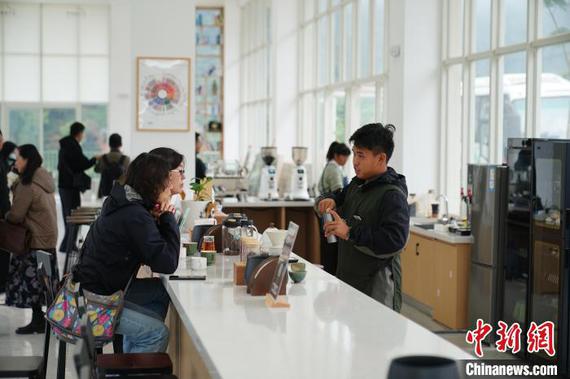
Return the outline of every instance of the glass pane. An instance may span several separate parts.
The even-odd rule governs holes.
[[[570,32],[570,7],[567,0],[543,0],[542,23],[543,24],[542,31],[542,36],[546,37],[558,34]]]
[[[4,75],[5,85],[4,100],[9,101],[28,101],[35,102],[40,100],[40,75],[39,71],[40,67],[39,61],[39,57],[29,56],[7,56],[4,57]]]
[[[449,213],[460,214],[460,203],[461,171],[462,165],[461,161],[462,151],[462,123],[463,95],[463,65],[453,65],[448,68],[447,73],[447,99],[446,110],[447,114],[446,127],[446,135],[447,155],[450,157],[457,157],[457,159],[446,159],[446,193],[449,199]]]
[[[314,17],[315,4],[314,0],[301,0],[304,4],[304,17],[305,21],[306,21]]]
[[[107,55],[109,52],[109,11],[107,6],[81,6],[80,31],[80,52],[83,54],[98,54]]]
[[[353,62],[354,51],[353,46],[353,9],[352,2],[344,7],[344,42],[345,50],[343,55],[344,57],[344,79],[348,80],[352,79],[353,66],[352,62]]]
[[[477,52],[486,51],[490,49],[491,36],[491,0],[475,0],[475,11],[473,41],[472,51]]]
[[[332,50],[332,81],[336,82],[340,81],[341,77],[341,72],[340,74],[341,66],[341,51],[342,37],[340,29],[340,25],[341,13],[339,9],[333,13],[332,18]]]
[[[302,105],[303,109],[303,126],[302,130],[303,136],[302,144],[305,146],[315,146],[315,143],[313,139],[313,133],[315,129],[315,125],[314,114],[315,110],[314,97],[312,93],[303,95],[303,101]],[[310,159],[311,154],[309,154]]]
[[[53,101],[77,101],[77,59],[69,57],[43,57],[43,100],[48,102]]]
[[[303,88],[306,89],[314,87],[314,74],[313,72],[315,56],[314,42],[315,38],[315,32],[314,23],[310,23],[305,27],[304,32],[304,39],[303,41],[304,45],[303,49],[304,49],[302,58],[303,60]]]
[[[80,58],[80,102],[108,102],[109,82],[109,63],[108,58],[92,58]]]
[[[521,52],[504,56],[504,64],[502,84],[503,90],[503,116],[502,127],[503,141],[502,146],[503,156],[506,157],[508,138],[524,137],[525,133],[526,98],[526,52]]]
[[[69,135],[69,127],[76,119],[75,109],[71,108],[48,108],[43,110],[43,150],[44,166],[53,173],[57,171],[57,164],[59,145],[59,139],[65,136]]]
[[[327,50],[327,17],[322,17],[318,22],[318,61],[317,65],[318,77],[318,84],[322,85],[326,84],[327,80],[327,70],[328,64],[326,64]]]
[[[327,0],[318,0],[318,12],[321,13],[325,11],[327,7]]]
[[[536,193],[533,205],[533,237],[534,241],[533,260],[533,277],[531,315],[531,320],[539,324],[545,321],[550,321],[554,323],[555,348],[559,349],[557,345],[558,328],[559,302],[561,282],[560,277],[560,266],[563,249],[563,234],[560,230],[561,225],[563,186],[563,164],[566,160],[566,150],[564,145],[547,142],[537,142],[534,147],[535,167],[535,183]],[[545,352],[540,352],[541,357],[548,358]]]
[[[375,91],[375,87],[373,84],[361,87],[359,94],[359,105],[360,125],[371,123],[375,121],[376,96]]]
[[[541,96],[539,102],[539,107],[540,121],[536,131],[537,137],[544,138],[569,138],[570,122],[570,61],[568,57],[570,56],[570,43],[546,47],[539,50],[542,57],[542,72],[540,82],[540,87]]]
[[[527,0],[504,0],[504,6],[502,16],[503,29],[501,39],[501,45],[509,45],[519,43],[526,42],[527,38]]]
[[[344,91],[336,91],[332,97],[333,103],[334,116],[335,124],[335,137],[337,141],[341,142],[345,142],[346,128],[346,95]]]
[[[85,156],[90,156],[98,154],[107,149],[107,105],[84,105],[82,108],[82,121],[86,128],[85,136],[82,144]]]
[[[324,116],[325,100],[323,92],[318,92],[316,99],[316,113],[317,120],[316,129],[316,146],[317,151],[315,157],[319,160],[315,164],[320,167],[324,164],[326,152],[325,149],[325,123]]]
[[[370,0],[359,0],[358,9],[358,37],[359,77],[362,78],[370,75],[370,34],[371,34],[370,27]]]
[[[78,19],[80,12],[76,6],[58,5],[43,5],[42,32],[42,46],[44,54],[77,54]]]
[[[470,163],[490,163],[490,132],[489,128],[490,114],[490,64],[489,60],[481,60],[474,63],[474,67],[476,75],[474,83],[474,90],[472,102],[474,106],[473,119],[472,118],[473,125],[471,133],[471,156]]]
[[[18,145],[27,144],[34,144],[39,149],[41,149],[40,142],[40,109],[13,108],[8,110],[8,130],[9,140]]]
[[[4,74],[3,61],[1,53],[0,54],[0,102],[4,100],[4,87],[3,78]],[[0,116],[0,128],[1,126],[1,120],[2,120]],[[1,117],[1,113],[0,115]]]
[[[333,7],[339,4],[340,4],[341,0],[331,0],[331,4]]]
[[[449,14],[448,21],[448,32],[447,34],[449,39],[448,44],[448,57],[455,57],[463,55],[464,24],[464,0],[447,0]]]
[[[384,37],[384,28],[385,24],[384,15],[384,0],[375,0],[375,22],[374,26],[375,44],[375,62],[374,69],[375,73],[379,74],[383,72],[383,59]]]
[[[39,42],[40,36],[40,32],[39,28],[40,22],[40,10],[39,5],[31,4],[10,4],[9,8],[13,9],[13,13],[8,13],[3,17],[4,25],[4,51],[8,53],[39,53],[40,46]]]

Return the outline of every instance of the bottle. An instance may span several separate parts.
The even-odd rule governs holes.
[[[463,187],[461,187],[460,196],[460,221],[466,221],[467,217],[467,205],[466,198]]]
[[[427,194],[425,208],[425,216],[429,218],[433,216],[432,211],[432,204],[436,202],[435,191],[436,190],[430,189],[429,189]]]
[[[333,217],[332,216],[330,213],[324,213],[323,216],[323,231],[324,229],[324,224],[328,222],[333,221]],[[337,241],[337,237],[333,235],[329,235],[327,238],[327,241],[329,244],[338,242]]]
[[[466,200],[467,198],[467,225],[469,229],[471,226],[471,222],[472,202],[472,192],[470,188],[468,188],[467,195]]]

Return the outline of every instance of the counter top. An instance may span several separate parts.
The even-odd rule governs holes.
[[[474,240],[472,235],[466,236],[462,236],[448,232],[444,232],[432,230],[427,230],[417,226],[411,225],[409,231],[428,238],[431,238],[452,244],[473,244]]]
[[[239,201],[234,198],[226,198],[222,199],[222,207],[232,207],[255,208],[265,208],[288,207],[313,207],[314,203],[313,199],[302,201],[288,201],[284,200],[272,201],[268,201],[260,200],[251,196],[247,201]]]
[[[171,281],[163,275],[163,281],[183,324],[193,341],[212,377],[231,378],[317,378],[386,378],[391,359],[399,356],[419,354],[443,356],[455,359],[474,359],[469,354],[447,341],[305,261],[308,270],[306,279],[300,284],[288,284],[288,301],[291,305],[290,309],[270,309],[265,306],[263,297],[254,297],[247,294],[244,286],[233,286],[233,262],[238,258],[217,255],[215,265],[209,267],[206,281]],[[185,256],[181,261],[177,274],[188,274]]]

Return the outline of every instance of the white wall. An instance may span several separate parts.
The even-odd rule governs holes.
[[[409,192],[423,193],[432,188],[438,190],[439,180],[440,100],[441,32],[441,0],[389,0],[389,50],[400,49],[399,56],[395,56],[395,51],[389,51],[386,115],[386,121],[396,125],[395,141],[396,145],[391,165],[406,175]]]
[[[119,133],[123,136],[124,152],[132,157],[160,146],[170,147],[185,155],[187,169],[190,173],[194,173],[194,135],[193,131],[195,103],[193,93],[195,62],[195,2],[187,0],[140,0],[132,1],[110,0],[111,34],[110,57],[109,133]],[[136,58],[141,56],[154,57],[191,57],[192,79],[189,91],[191,95],[190,132],[156,132],[136,130]]]

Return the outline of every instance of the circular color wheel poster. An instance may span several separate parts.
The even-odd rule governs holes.
[[[138,67],[137,100],[137,129],[151,131],[189,131],[189,107],[190,101],[189,97],[190,59],[186,58],[137,58]]]

